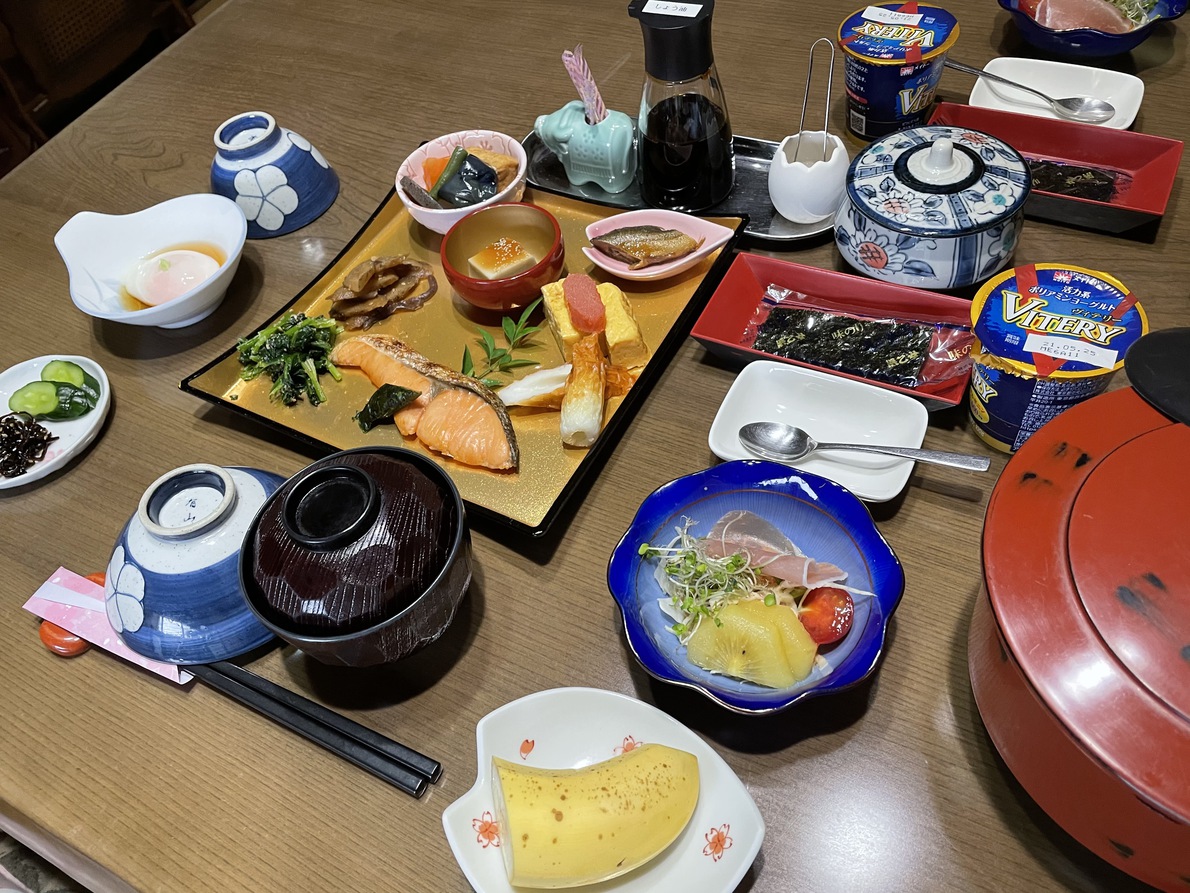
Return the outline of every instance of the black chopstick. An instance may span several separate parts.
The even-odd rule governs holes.
[[[211,665],[194,665],[186,668],[200,679],[225,695],[247,706],[414,797],[422,797],[429,783],[427,776],[391,759],[330,726],[325,725],[312,717],[226,675]]]
[[[404,766],[435,784],[441,776],[442,768],[440,762],[352,720],[336,712],[235,664],[227,661],[219,661],[208,665],[234,680],[309,716],[316,721],[332,728]]]

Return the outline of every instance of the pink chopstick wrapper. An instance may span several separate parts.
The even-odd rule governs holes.
[[[61,567],[24,604],[24,609],[43,619],[48,620],[127,661],[180,684],[188,683],[194,676],[176,665],[147,658],[129,649],[114,631],[107,617],[105,606],[104,587]]]

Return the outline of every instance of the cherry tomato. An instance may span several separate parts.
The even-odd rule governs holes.
[[[39,636],[45,647],[55,654],[65,657],[71,657],[85,652],[90,646],[86,640],[47,620],[43,620],[39,627]]]
[[[84,575],[86,579],[100,586],[104,586],[106,581],[106,575],[102,572],[95,572]]]
[[[846,590],[835,587],[819,587],[808,592],[803,598],[798,614],[800,620],[813,640],[820,645],[831,644],[840,640],[850,631],[853,622],[854,610],[853,600]]]

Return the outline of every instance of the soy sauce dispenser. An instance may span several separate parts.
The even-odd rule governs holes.
[[[731,127],[712,52],[711,23],[715,1],[631,0],[627,12],[640,22],[644,38],[645,76],[638,126],[640,132],[638,174],[643,200],[651,206],[684,211],[699,211],[717,204],[727,197],[733,187],[735,167]]]

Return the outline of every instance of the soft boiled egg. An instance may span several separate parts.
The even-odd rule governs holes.
[[[124,284],[129,294],[142,303],[149,305],[159,305],[184,294],[215,274],[221,266],[216,259],[199,251],[187,249],[171,249],[140,259],[127,274]]]

